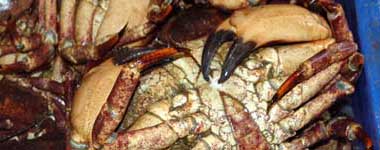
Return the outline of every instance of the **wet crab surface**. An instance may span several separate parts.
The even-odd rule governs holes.
[[[347,102],[343,99],[355,91],[355,83],[360,74],[364,58],[358,51],[340,4],[330,0],[319,0],[315,1],[301,0],[289,2],[285,1],[242,1],[205,0],[197,1],[121,0],[81,1],[71,0],[60,1],[50,0],[34,1],[21,0],[13,2],[10,8],[2,12],[0,54],[0,88],[0,147],[23,149],[228,149],[351,149],[357,139],[365,149],[372,149],[372,142],[362,127],[348,116],[334,109]]]

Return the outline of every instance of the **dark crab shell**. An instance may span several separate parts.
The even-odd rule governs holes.
[[[15,83],[4,79],[0,81],[0,149],[18,149],[16,150],[25,149],[64,149],[65,145],[65,133],[59,130],[55,122],[55,118],[50,115],[48,107],[48,101],[43,97],[35,93],[32,89],[27,89],[19,86]]]

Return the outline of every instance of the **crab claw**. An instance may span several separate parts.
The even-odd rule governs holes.
[[[206,81],[209,80],[208,74],[210,73],[210,63],[217,50],[224,42],[233,41],[232,46],[229,51],[224,62],[220,78],[218,82],[220,83],[225,81],[230,77],[234,70],[244,59],[248,55],[259,48],[275,43],[288,43],[312,41],[325,39],[331,37],[331,31],[326,21],[322,17],[315,14],[304,8],[294,5],[282,5],[265,5],[254,8],[249,8],[236,11],[218,27],[215,33],[209,36],[205,44],[202,57],[202,73]]]
[[[227,59],[225,59],[222,69],[222,72],[218,81],[220,83],[221,83],[227,80],[232,74],[235,69],[246,57],[247,56],[256,49],[255,48],[256,44],[253,42],[248,42],[244,43],[242,39],[237,39],[232,46],[229,51],[227,55]]]
[[[202,73],[206,81],[210,81],[208,80],[210,79],[208,75],[210,74],[210,65],[212,60],[209,58],[213,58],[215,55],[219,47],[225,42],[233,40],[236,36],[236,34],[235,33],[231,31],[221,30],[210,35],[204,47],[204,50],[202,56],[202,60],[201,64],[202,68]]]

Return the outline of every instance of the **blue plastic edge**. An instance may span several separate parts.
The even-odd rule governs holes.
[[[362,124],[366,131],[371,137],[373,141],[375,150],[380,150],[380,108],[379,110],[380,102],[380,27],[380,0],[340,0],[344,7],[352,30],[353,30],[357,42],[358,42],[361,53],[365,56],[364,72],[359,80],[356,93],[352,97],[352,106],[354,110],[355,118],[358,121]]]

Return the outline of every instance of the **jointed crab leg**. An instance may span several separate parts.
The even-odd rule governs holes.
[[[326,49],[326,52],[322,52],[314,56],[307,61],[299,67],[299,69],[288,78],[279,89],[273,98],[273,100],[279,99],[297,84],[309,78],[315,74],[333,63],[340,61],[346,58],[352,54],[357,50],[357,46],[355,42],[354,44],[352,33],[349,28],[342,6],[332,0],[320,0],[312,1],[306,0],[307,6],[312,5],[319,5],[327,11],[328,17],[329,22],[332,29],[333,35],[337,43],[332,45]],[[305,0],[301,0],[299,1],[305,2]]]
[[[199,134],[208,130],[210,127],[207,122],[209,121],[205,115],[201,114],[193,114],[192,116],[177,120],[172,120],[159,124],[155,126],[137,130],[129,131],[124,131],[117,133],[117,137],[111,137],[108,141],[109,144],[104,145],[104,149],[108,150],[131,149],[162,149],[167,147],[171,145],[180,138],[182,138],[190,134]]]
[[[353,74],[361,71],[360,67],[364,61],[359,61],[364,59],[363,56],[358,53],[355,54],[349,58],[357,58],[352,61],[348,61],[348,59],[333,64],[329,66],[325,69],[319,72],[307,80],[297,85],[289,92],[283,97],[279,100],[274,102],[269,109],[269,114],[271,121],[276,122],[286,117],[292,110],[297,108],[304,103],[317,94],[322,90],[327,91],[330,86],[332,86],[327,84],[336,77],[340,72],[344,71],[346,78],[350,78],[348,81],[350,82],[358,76]],[[350,73],[353,77],[347,77]],[[355,70],[349,70],[349,68],[353,68]]]
[[[281,125],[281,129],[291,133],[291,132],[299,130],[312,120],[316,116],[320,114],[324,111],[328,109],[336,100],[342,96],[345,96],[354,92],[354,87],[349,83],[345,82],[341,80],[338,80],[335,84],[331,86],[329,90],[326,92],[321,94],[307,103],[303,106],[287,117],[280,121],[279,122],[280,127]],[[282,141],[288,138],[288,136],[284,135],[286,136],[277,136],[278,140]]]
[[[260,149],[266,150],[270,148],[268,143],[260,131],[259,128],[250,115],[239,102],[231,98],[224,97],[223,99],[224,103],[225,110],[228,117],[234,130],[234,136],[238,144],[239,149]]]
[[[87,60],[93,60],[98,58],[99,56],[98,52],[94,44],[93,35],[93,26],[95,11],[98,5],[96,1],[83,0],[79,2],[75,0],[68,0],[62,2],[62,6],[64,4],[66,5],[61,10],[60,15],[63,16],[60,22],[63,29],[60,32],[60,38],[59,49],[63,57],[73,63],[81,63]],[[83,9],[80,11],[76,12],[75,9]]]
[[[338,3],[333,0],[296,0],[298,1],[302,1],[309,4],[306,4],[306,6],[320,5],[318,6],[321,7],[326,10],[327,14],[327,18],[332,29],[333,35],[334,37],[338,42],[343,41],[354,41],[352,33],[349,28],[345,14],[342,5]]]
[[[339,118],[335,118],[331,120],[326,123],[320,121],[316,123],[310,128],[305,131],[301,136],[289,142],[281,144],[280,147],[284,149],[302,149],[307,148],[321,141],[328,139],[332,137],[337,137],[346,139],[350,141],[353,141],[357,139],[361,140],[364,143],[366,150],[372,149],[373,145],[371,140],[369,136],[365,132],[359,124],[345,117],[341,117]]]
[[[96,120],[94,126],[93,139],[103,144],[116,128],[122,119],[128,105],[129,101],[132,96],[137,85],[140,77],[140,73],[139,72],[163,59],[168,58],[178,52],[175,49],[165,48],[144,55],[137,59],[137,61],[128,64],[135,67],[133,69],[128,66],[123,68],[113,88],[107,101],[103,106],[101,111]]]
[[[313,118],[329,108],[337,99],[343,96],[350,94],[354,92],[354,88],[351,82],[347,80],[338,74],[335,78],[330,81],[331,83],[327,84],[329,87],[323,89],[321,93],[312,100],[293,112],[294,113],[290,113],[291,109],[289,110],[284,110],[279,106],[277,112],[281,117],[274,118],[279,121],[279,126],[275,130],[280,129],[274,132],[279,134],[275,137],[277,142],[281,142],[285,140],[295,131],[300,129],[310,122]],[[291,104],[286,104],[286,106],[291,106]],[[286,116],[283,120],[283,116]],[[355,57],[355,55],[351,57]],[[274,113],[271,114],[274,115]],[[297,103],[299,102],[294,102]],[[272,111],[275,109],[271,110]]]
[[[302,64],[300,66],[282,85],[278,90],[273,99],[275,101],[283,97],[290,89],[294,88],[294,86],[303,81],[308,79],[328,66],[336,62],[342,61],[342,60],[346,59],[357,51],[357,46],[355,43],[351,42],[341,42],[339,43],[335,43],[331,45],[325,50],[322,51],[310,58]]]

